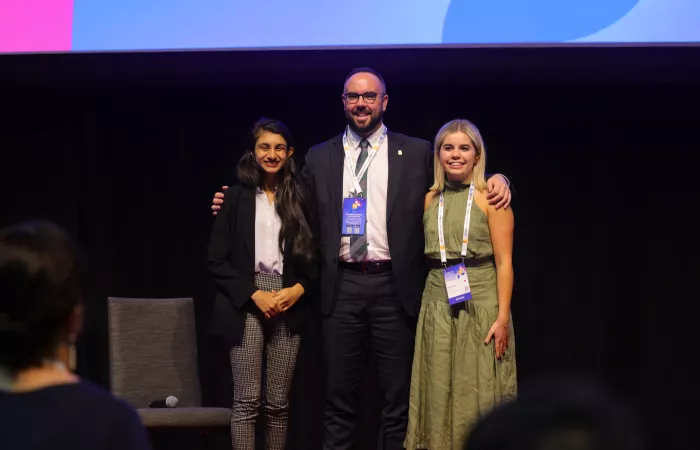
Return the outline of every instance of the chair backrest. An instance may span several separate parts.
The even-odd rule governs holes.
[[[172,395],[178,398],[178,406],[188,407],[201,406],[201,396],[198,369],[197,344],[193,298],[157,299],[115,298],[111,296],[108,301],[110,379],[112,394],[127,401],[137,408],[146,408],[151,401],[162,399]]]

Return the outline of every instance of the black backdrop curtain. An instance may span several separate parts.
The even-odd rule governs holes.
[[[119,64],[100,59],[100,77],[93,78],[85,60],[95,56],[79,55],[64,59],[63,65],[84,64],[80,83],[53,73],[57,60],[35,60],[31,80],[2,76],[0,133],[3,199],[1,226],[33,217],[55,220],[76,235],[87,250],[91,265],[87,328],[80,347],[80,373],[107,386],[106,296],[148,297],[191,296],[196,300],[203,395],[207,405],[230,405],[229,371],[225,350],[203,334],[214,290],[204,263],[212,219],[209,208],[213,193],[231,180],[245,134],[259,115],[285,120],[295,136],[300,163],[308,147],[342,131],[344,124],[340,94],[345,73],[352,67],[369,63],[385,73],[390,99],[385,121],[390,129],[431,140],[441,124],[455,117],[468,117],[482,129],[488,152],[488,171],[507,173],[514,185],[516,283],[513,304],[519,376],[523,383],[549,371],[576,369],[602,379],[639,410],[650,435],[661,448],[687,448],[691,432],[689,415],[679,412],[694,387],[687,368],[694,358],[695,317],[689,307],[697,297],[697,164],[700,91],[696,72],[662,80],[641,73],[604,77],[621,65],[615,56],[579,64],[586,77],[553,62],[541,63],[539,74],[504,60],[486,70],[468,65],[469,53],[443,68],[425,63],[411,75],[409,59],[387,58],[389,50],[363,59],[359,53],[315,61],[321,75],[297,68],[293,79],[276,69],[274,56],[259,55],[255,71],[240,67],[232,77],[178,79],[192,55],[177,56],[180,65],[131,77],[107,76]],[[322,433],[323,367],[316,338],[318,321],[312,321],[305,336],[294,388],[290,449],[316,449]],[[363,449],[374,448],[378,414],[374,388],[368,388]],[[277,74],[260,81],[266,63]],[[19,61],[3,57],[7,71]],[[200,72],[218,71],[214,64]],[[529,77],[516,82],[519,71]],[[662,67],[653,74],[669,75]]]

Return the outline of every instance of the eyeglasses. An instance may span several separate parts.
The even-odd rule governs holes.
[[[383,95],[383,93],[370,92],[366,92],[362,94],[351,92],[343,94],[345,98],[348,103],[353,104],[358,102],[359,98],[363,98],[365,102],[369,104],[374,103],[379,95]]]

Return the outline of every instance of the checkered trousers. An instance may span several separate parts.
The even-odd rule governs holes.
[[[283,288],[283,276],[273,273],[269,273],[257,272],[254,279],[255,286],[259,289],[266,292],[279,291]]]
[[[281,318],[266,319],[249,313],[246,318],[244,331],[240,344],[230,349],[230,357],[233,379],[234,398],[231,419],[231,437],[234,450],[255,450],[255,426],[261,402],[267,419],[265,449],[270,450],[283,450],[285,446],[289,407],[288,397],[300,342],[299,335],[292,335]],[[282,276],[267,273],[255,273],[255,286],[266,292],[282,290]]]

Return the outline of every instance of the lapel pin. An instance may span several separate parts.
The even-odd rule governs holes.
[[[403,153],[402,150],[398,150],[398,154],[400,157]]]

